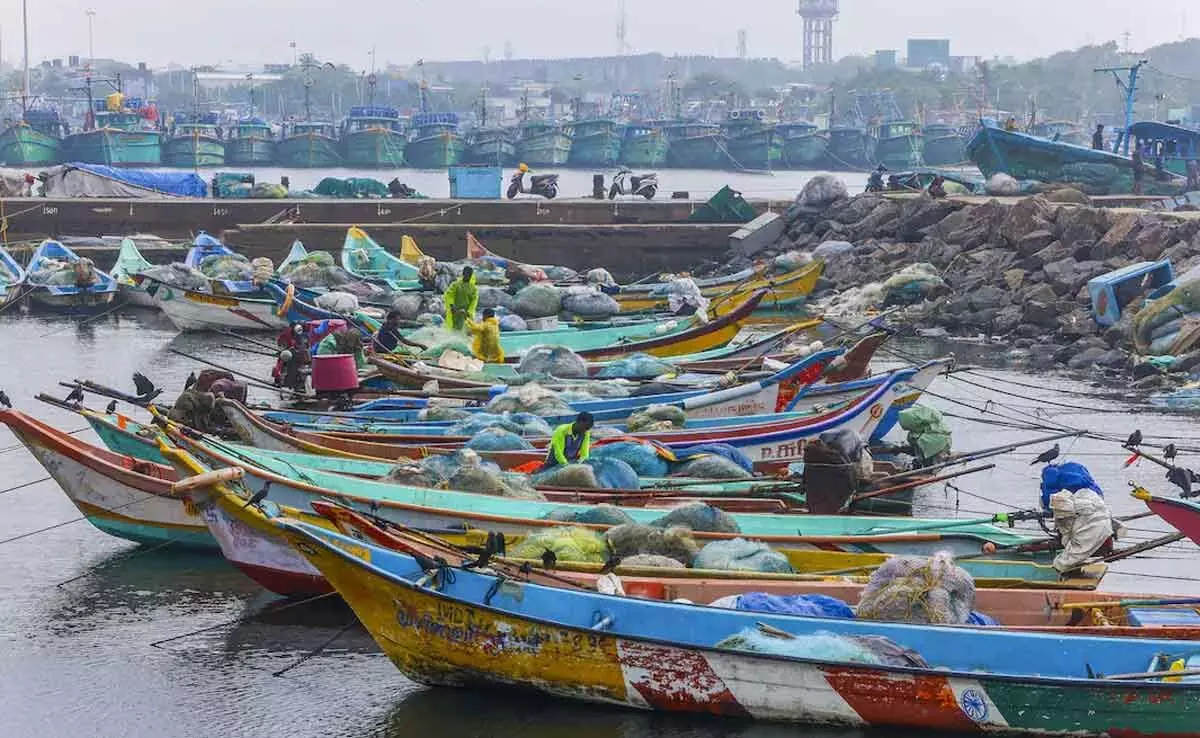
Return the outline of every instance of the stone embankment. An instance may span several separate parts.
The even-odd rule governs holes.
[[[828,264],[815,298],[836,308],[840,296],[868,284],[884,282],[910,264],[931,264],[939,277],[899,296],[885,292],[877,307],[909,303],[889,319],[925,333],[945,331],[950,336],[988,336],[1021,351],[1036,368],[1064,367],[1105,371],[1133,370],[1139,363],[1130,336],[1131,308],[1117,325],[1104,329],[1091,318],[1088,280],[1137,261],[1170,259],[1178,276],[1200,262],[1200,218],[1197,214],[1092,207],[1081,192],[1066,189],[1017,199],[969,197],[936,200],[924,194],[902,197],[866,194],[850,197],[839,183],[816,179],[785,214],[787,229],[775,246],[752,257],[735,255],[733,267],[740,267],[750,259],[797,249],[823,256]],[[1200,353],[1177,360],[1175,370],[1187,370],[1200,363]],[[1152,386],[1163,379],[1156,374],[1144,383]]]

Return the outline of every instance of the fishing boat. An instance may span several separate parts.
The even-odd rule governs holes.
[[[212,264],[223,257],[231,257],[240,261],[242,257],[219,239],[202,230],[197,233],[184,259],[185,265],[207,275],[214,271]],[[239,279],[225,279],[209,276],[210,285],[215,294],[264,298],[261,287],[251,280]]]
[[[1200,546],[1200,504],[1190,499],[1179,499],[1156,496],[1144,489],[1139,487],[1134,490],[1133,496],[1146,503],[1147,507],[1158,516],[1196,543]]]
[[[725,136],[719,124],[692,121],[674,122],[664,127],[668,139],[667,166],[691,169],[721,169],[730,165]]]
[[[504,167],[514,166],[518,163],[516,145],[512,131],[505,128],[492,127],[475,129],[466,137],[465,150],[462,156],[462,163],[476,165],[484,165]]]
[[[413,167],[419,169],[444,169],[454,165],[461,161],[466,148],[465,140],[460,131],[458,114],[451,112],[421,112],[413,115],[412,122],[414,132],[406,151],[406,161]]]
[[[161,282],[144,276],[143,281],[152,297],[154,306],[160,309],[177,329],[184,332],[197,331],[239,330],[258,331],[277,331],[287,327],[288,322],[277,314],[275,300],[241,296],[221,295],[191,290]]]
[[[829,146],[829,137],[814,124],[807,122],[793,122],[776,125],[776,130],[783,140],[783,151],[782,155],[783,165],[790,169],[799,170],[814,170],[826,165]]]
[[[164,166],[186,168],[216,167],[225,165],[225,145],[222,139],[219,115],[213,112],[198,114],[180,112],[175,114],[173,125],[166,141],[163,145],[162,160]]]
[[[348,229],[341,249],[340,258],[342,267],[353,276],[364,281],[386,284],[391,290],[420,289],[419,272],[417,266],[391,254],[376,242],[363,230],[355,226]]]
[[[29,107],[22,114],[22,118],[0,133],[0,165],[17,168],[57,165],[62,161],[62,140],[67,127],[55,110]]]
[[[0,410],[0,419],[46,470],[84,517],[101,532],[141,544],[159,545],[168,543],[199,549],[216,550],[216,543],[196,508],[184,504],[180,497],[172,497],[172,485],[177,476],[172,468],[97,448],[17,410]]]
[[[771,170],[778,169],[783,161],[783,141],[775,126],[767,123],[765,111],[759,109],[731,110],[723,126],[728,154],[733,166],[738,169]]]
[[[660,122],[631,123],[625,127],[620,150],[619,162],[626,167],[653,168],[660,167],[666,163],[670,142]]]
[[[42,242],[34,252],[26,269],[27,296],[33,304],[51,310],[88,313],[102,311],[112,304],[117,294],[117,284],[112,276],[94,267],[90,260],[84,260],[56,240],[47,240]]]
[[[62,143],[62,160],[121,167],[156,167],[162,164],[163,133],[157,126],[157,108],[137,98],[125,98],[122,93],[116,91],[103,100],[94,101],[83,130],[68,135]]]
[[[408,142],[405,122],[395,108],[383,106],[370,105],[352,107],[342,127],[341,144],[346,167],[399,168],[405,165],[405,152]]]
[[[1131,159],[1115,153],[1042,138],[1001,128],[994,121],[985,119],[968,146],[967,151],[970,158],[987,178],[997,173],[1005,173],[1018,179],[1066,183],[1092,195],[1129,194],[1134,191],[1133,163]],[[1143,164],[1142,193],[1146,195],[1169,195],[1182,193],[1186,180],[1169,172],[1156,173],[1151,165]]]
[[[875,152],[876,144],[874,137],[863,126],[851,125],[834,125],[828,130],[829,140],[828,157],[832,168],[836,170],[861,170],[871,166]]]
[[[786,722],[1059,735],[1195,735],[1200,703],[1199,683],[1163,680],[1174,662],[1200,661],[1200,648],[1180,641],[1085,637],[1055,638],[1043,634],[785,616],[605,595],[576,589],[504,582],[494,574],[458,569],[451,575],[428,574],[413,557],[301,523],[281,522],[292,545],[334,585],[404,676],[429,685],[516,687],[580,701],[622,705],[637,709],[701,713]],[[886,665],[831,659],[819,644],[865,636],[907,655]]]
[[[606,117],[573,121],[566,128],[573,141],[567,164],[584,167],[611,167],[619,162],[626,162],[622,157],[623,128],[618,121]]]
[[[261,118],[251,116],[239,120],[230,130],[225,142],[225,156],[227,164],[245,166],[268,166],[274,163],[275,137],[269,124]]]
[[[967,139],[957,127],[942,123],[926,124],[922,130],[922,137],[923,143],[922,156],[925,165],[933,167],[959,165],[968,160],[966,152]]]
[[[1164,168],[1175,174],[1186,176],[1188,162],[1200,162],[1200,129],[1186,127],[1179,125],[1154,121],[1140,121],[1132,125],[1129,132],[1135,145],[1141,150],[1145,161],[1154,164],[1161,155]]]
[[[518,126],[516,134],[516,152],[518,161],[522,162],[534,167],[541,166],[560,166],[567,163],[572,147],[572,140],[566,128],[555,121],[539,120],[526,120]]]
[[[762,289],[771,290],[767,300],[771,306],[795,308],[804,303],[815,287],[824,269],[824,262],[818,260],[810,262],[788,273],[771,275],[761,271],[745,273],[733,284],[721,281],[709,285],[697,280],[702,295],[711,300],[730,299]],[[621,306],[623,313],[633,313],[641,311],[669,311],[670,282],[639,286],[635,289],[623,288],[614,297]]]
[[[156,308],[157,304],[148,290],[150,285],[143,277],[143,272],[153,266],[139,251],[133,239],[127,237],[122,239],[119,253],[115,264],[110,273],[117,283],[120,296],[125,303],[133,306]]]
[[[0,308],[9,303],[20,299],[26,286],[26,270],[4,248],[0,246]]]
[[[292,122],[285,126],[281,137],[274,147],[274,163],[279,166],[301,168],[330,168],[343,166],[343,162],[335,128],[332,123],[323,121],[305,120]]]
[[[878,125],[876,136],[876,144],[873,161],[894,170],[901,170],[924,166],[923,155],[923,139],[919,124],[909,121],[891,121]]]

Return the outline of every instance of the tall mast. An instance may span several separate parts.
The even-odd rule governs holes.
[[[28,109],[28,99],[30,95],[29,41],[28,28],[27,0],[22,0],[23,51],[23,81],[22,104],[23,111]]]
[[[1148,64],[1148,60],[1144,59],[1129,67],[1114,67],[1096,68],[1095,72],[1108,72],[1112,74],[1118,86],[1125,94],[1125,104],[1124,108],[1125,124],[1124,129],[1114,142],[1113,151],[1128,156],[1131,136],[1130,132],[1133,124],[1134,110],[1136,99],[1137,80],[1142,67]],[[1128,80],[1122,80],[1119,72],[1125,72]]]

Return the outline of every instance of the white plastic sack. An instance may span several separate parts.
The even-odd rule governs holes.
[[[360,309],[358,298],[353,294],[335,291],[322,294],[317,296],[314,301],[318,308],[343,315],[350,315]]]
[[[706,313],[710,303],[703,295],[698,285],[689,277],[681,277],[672,281],[668,288],[668,302],[671,312],[677,312],[687,305],[695,306],[697,313]]]

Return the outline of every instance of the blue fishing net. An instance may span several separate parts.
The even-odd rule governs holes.
[[[686,461],[695,456],[703,454],[710,454],[720,456],[735,463],[747,472],[753,472],[753,461],[745,454],[735,447],[728,444],[716,443],[705,443],[675,451],[677,458],[681,461]]]
[[[611,362],[600,370],[597,378],[614,379],[618,378],[629,379],[649,379],[666,374],[674,373],[676,369],[672,364],[653,356],[639,352]]]
[[[534,448],[531,444],[519,435],[499,427],[489,427],[478,432],[466,443],[464,447],[479,451],[493,451],[528,450]]]
[[[811,617],[854,619],[855,614],[852,608],[840,599],[821,594],[799,595],[776,595],[759,592],[749,592],[739,596],[736,609],[740,610]]]
[[[591,452],[591,458],[595,459],[604,458],[616,459],[628,464],[639,477],[665,477],[669,472],[669,462],[661,456],[652,444],[646,443],[624,441],[604,445],[594,448]]]
[[[737,538],[732,540],[712,542],[703,547],[692,562],[693,568],[726,571],[749,571],[769,573],[792,573],[793,569],[785,556],[771,549],[763,543]]]
[[[608,489],[635,490],[640,488],[639,476],[629,464],[618,458],[589,458],[586,463],[594,470],[596,479],[600,487]]]
[[[650,525],[660,528],[667,528],[681,526],[688,528],[693,531],[724,533],[739,533],[740,529],[736,520],[729,514],[719,509],[700,502],[683,505],[672,510],[662,517],[654,521]]]

